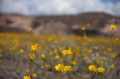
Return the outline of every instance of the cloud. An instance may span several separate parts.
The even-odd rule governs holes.
[[[3,0],[3,3],[2,1],[0,6],[1,8],[0,12],[1,11],[7,13],[16,13],[29,14],[29,10],[28,9],[26,3],[20,2],[17,0]]]
[[[104,3],[100,0],[0,0],[0,8],[1,6],[0,10],[1,12],[12,13],[19,13],[29,15],[49,15],[66,14],[74,14],[86,12],[106,12],[111,14],[120,16],[120,1],[115,3],[111,2],[108,2]]]
[[[120,16],[120,1],[117,3],[115,3],[117,4],[113,6],[115,7],[113,10],[113,11],[115,14],[116,15]]]

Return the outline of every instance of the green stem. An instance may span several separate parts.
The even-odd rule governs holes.
[[[65,65],[69,64],[67,62],[67,56],[69,55],[66,55]]]
[[[96,77],[96,79],[97,79],[100,74],[99,72]]]
[[[94,79],[96,73],[91,72],[91,76],[90,79]]]
[[[32,74],[32,60],[30,60],[30,75],[31,79],[33,79]]]
[[[114,44],[113,39],[113,34],[111,30],[111,39],[113,51],[115,54],[115,51],[116,53]]]
[[[36,75],[37,73],[37,52],[35,50],[36,62]]]

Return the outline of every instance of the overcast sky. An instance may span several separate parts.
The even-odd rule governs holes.
[[[0,12],[5,13],[16,13],[28,15],[50,15],[67,14],[76,14],[86,12],[104,12],[112,14],[116,16],[120,16],[120,0],[0,0]]]

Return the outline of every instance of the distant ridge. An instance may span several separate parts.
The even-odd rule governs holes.
[[[118,29],[116,31],[116,36],[120,36],[120,31],[119,33],[120,27],[120,17],[113,16],[109,14],[105,13],[81,13],[83,14],[73,15],[67,15],[57,16],[59,15],[53,16],[29,16],[14,14],[0,14],[0,27],[6,27],[5,29],[10,30],[10,29],[8,28],[13,28],[17,28],[21,30],[23,30],[27,32],[29,28],[31,28],[33,29],[32,33],[37,34],[56,34],[61,32],[62,34],[73,35],[82,35],[82,31],[81,28],[84,27],[86,28],[86,31],[88,35],[90,35],[95,36],[93,35],[102,36],[108,36],[110,35],[110,31],[109,26],[110,24],[114,24],[118,26]],[[17,30],[15,31],[18,32]]]

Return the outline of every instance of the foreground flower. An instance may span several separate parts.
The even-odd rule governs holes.
[[[63,72],[64,70],[64,65],[60,64],[56,64],[58,65],[55,65],[55,69],[58,71],[59,71]]]
[[[64,55],[71,55],[72,53],[71,49],[67,49],[69,50],[63,50],[62,53]]]
[[[29,76],[24,76],[23,79],[31,79],[31,77]]]
[[[98,70],[99,73],[104,73],[105,71],[106,70],[102,67],[99,67]]]
[[[31,50],[36,51],[40,49],[40,45],[36,43],[36,44],[31,45]]]
[[[110,27],[112,30],[116,30],[117,29],[116,25],[112,24],[111,23]]]
[[[31,60],[35,59],[35,55],[33,54],[29,54],[29,59]]]
[[[88,69],[93,72],[95,72],[97,69],[95,65],[89,65]]]
[[[66,66],[65,65],[64,70],[68,72],[72,70],[72,67],[70,66]]]

